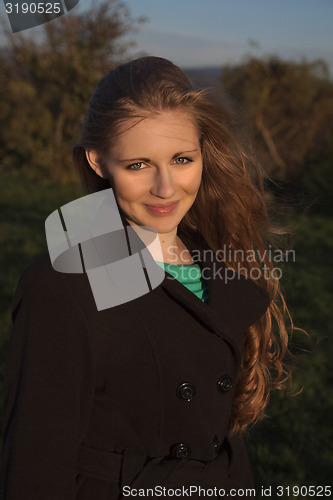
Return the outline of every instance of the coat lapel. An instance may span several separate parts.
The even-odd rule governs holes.
[[[189,236],[182,228],[181,223],[178,228],[178,235],[190,252],[194,262],[199,264],[203,273],[203,277],[207,280],[209,296],[207,304],[202,301],[193,293],[167,272],[163,281],[160,286],[168,295],[177,300],[195,317],[211,331],[227,341],[238,355],[242,344],[242,337],[246,330],[263,315],[270,303],[270,298],[267,292],[261,288],[252,281],[237,273],[232,274],[231,270],[227,268],[223,262],[217,258],[214,252]],[[127,220],[123,219],[124,226],[129,226]],[[152,264],[157,265],[152,257]]]
[[[194,316],[213,332],[219,335],[238,351],[245,331],[264,314],[270,302],[269,295],[251,280],[239,274],[231,272],[221,260],[217,259],[215,253],[195,242],[182,232],[178,231],[179,236],[190,252],[193,260],[200,265],[204,277],[207,281],[209,294],[208,304],[203,302],[183,285],[166,272],[166,276],[160,287],[183,304],[190,312]]]

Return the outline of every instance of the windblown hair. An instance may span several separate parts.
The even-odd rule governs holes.
[[[244,351],[239,379],[234,400],[231,433],[243,432],[247,426],[262,417],[273,387],[281,389],[290,376],[290,371],[283,362],[288,351],[288,333],[286,324],[289,317],[291,329],[292,323],[274,271],[274,265],[267,251],[268,245],[275,244],[276,236],[282,231],[271,223],[266,206],[261,172],[251,151],[246,149],[240,133],[240,123],[223,93],[212,89],[196,89],[180,69],[168,60],[156,57],[144,57],[115,68],[98,83],[83,124],[81,139],[74,148],[73,157],[87,192],[91,193],[110,187],[109,181],[98,176],[88,164],[85,153],[86,148],[100,152],[102,161],[116,136],[120,133],[122,123],[131,118],[143,119],[165,110],[182,108],[189,113],[198,125],[203,161],[202,181],[195,201],[181,223],[184,230],[205,242],[209,248],[216,252],[223,248],[228,248],[227,257],[231,254],[236,257],[224,260],[226,265],[252,278],[271,295],[271,303],[263,317],[248,329],[244,338]],[[242,258],[249,250],[252,254],[251,260]],[[265,275],[260,271],[264,265]]]

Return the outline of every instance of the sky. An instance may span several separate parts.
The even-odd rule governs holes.
[[[237,63],[248,53],[261,57],[266,54],[277,54],[285,59],[300,59],[304,57],[310,60],[320,57],[326,60],[333,69],[333,0],[126,0],[125,2],[133,17],[144,15],[150,19],[141,26],[139,32],[133,37],[137,43],[137,50],[146,52],[147,54],[165,57],[183,67],[219,66],[226,63]],[[88,8],[92,0],[81,0],[79,8]],[[256,48],[251,41],[256,43]]]
[[[123,0],[133,18],[144,15],[148,19],[131,38],[137,42],[136,49],[132,51],[133,56],[141,52],[167,58],[183,68],[218,66],[228,63],[239,63],[246,54],[258,56],[269,54],[276,54],[285,59],[299,60],[303,58],[310,60],[323,57],[333,70],[333,0]],[[101,0],[81,0],[74,9],[87,9]]]

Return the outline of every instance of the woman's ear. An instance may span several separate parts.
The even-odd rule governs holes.
[[[96,174],[102,178],[107,178],[107,176],[103,169],[101,165],[102,162],[99,154],[94,150],[87,150],[86,148],[85,152],[87,160],[91,167],[95,172]]]

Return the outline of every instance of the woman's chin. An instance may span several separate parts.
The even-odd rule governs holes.
[[[125,216],[130,225],[135,225],[148,227],[154,230],[158,233],[169,233],[175,230],[180,222],[181,218],[175,214],[156,215],[144,214],[138,214],[131,217],[127,215]]]
[[[164,234],[170,233],[176,230],[179,223],[179,220],[173,217],[158,218],[153,217],[155,218],[150,218],[146,220],[141,224],[140,225],[149,227],[153,229],[155,231],[160,234]]]

